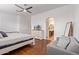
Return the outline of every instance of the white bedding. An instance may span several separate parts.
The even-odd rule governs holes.
[[[2,38],[0,38],[0,46],[1,46],[14,43],[25,40],[32,38],[33,38],[31,35],[19,33],[7,33],[8,37]]]
[[[10,46],[2,49],[0,49],[0,54],[8,53],[9,52],[16,49],[21,47],[25,45],[33,43],[34,46],[35,44],[35,40],[33,39],[34,40],[30,40],[27,39],[34,38],[32,36],[28,34],[16,33],[7,33],[8,37],[2,38],[0,38],[0,46],[1,46],[14,43],[21,41],[28,40],[24,42]]]

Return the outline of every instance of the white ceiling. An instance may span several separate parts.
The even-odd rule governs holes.
[[[36,14],[47,11],[53,9],[61,7],[67,4],[27,4],[27,6],[25,7],[24,6],[23,4],[18,4],[21,6],[25,8],[28,8],[26,7],[32,6],[33,8],[29,10],[32,11],[32,15]],[[3,12],[1,11],[11,13],[16,13],[16,10],[21,10],[21,9],[17,7],[13,4],[0,4],[0,11]]]

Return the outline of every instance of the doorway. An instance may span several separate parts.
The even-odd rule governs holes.
[[[48,17],[46,23],[46,27],[47,29],[46,30],[47,34],[46,32],[47,36],[47,40],[51,40],[50,41],[54,40],[54,18],[52,17]]]

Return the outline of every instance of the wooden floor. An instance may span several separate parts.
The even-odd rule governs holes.
[[[23,47],[16,50],[10,52],[4,55],[46,55],[47,53],[47,44],[51,41],[46,40],[42,40],[36,39],[35,42],[36,42],[35,46],[31,45],[32,44],[28,45],[27,45]]]

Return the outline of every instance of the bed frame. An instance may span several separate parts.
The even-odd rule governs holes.
[[[6,47],[7,48],[0,49],[0,54],[4,54],[16,49],[17,49],[26,45],[33,43],[34,46],[35,44],[35,39],[33,38],[30,40],[28,40],[14,45]]]

